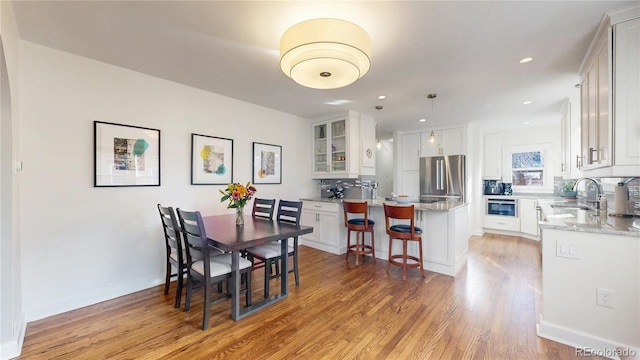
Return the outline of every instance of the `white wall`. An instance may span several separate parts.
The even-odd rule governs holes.
[[[24,310],[28,322],[163,283],[164,259],[161,230],[156,204],[202,211],[203,215],[227,213],[218,191],[222,186],[190,186],[190,133],[234,138],[234,181],[243,183],[252,179],[252,141],[282,145],[283,168],[282,185],[258,185],[258,196],[291,199],[312,195],[315,190],[309,172],[308,121],[298,117],[225,97],[23,41],[21,45],[20,93],[21,121],[20,152],[25,169],[20,173],[20,232],[22,247]],[[93,124],[95,120],[161,129],[161,187],[93,188]]]
[[[17,154],[18,120],[19,116],[18,95],[18,41],[17,27],[10,2],[2,1],[0,5],[0,45],[2,49],[0,69],[1,74],[0,81],[0,138],[0,275],[0,359],[7,359],[19,355],[23,337],[26,326],[24,320],[22,302],[20,248],[18,229],[18,180],[13,164]]]

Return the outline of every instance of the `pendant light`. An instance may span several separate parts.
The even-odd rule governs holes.
[[[427,95],[427,98],[431,99],[431,117],[433,120],[433,104],[434,100],[437,96],[437,94],[433,93]],[[435,143],[435,134],[433,130],[432,130],[429,137],[429,141],[432,145],[433,144]]]

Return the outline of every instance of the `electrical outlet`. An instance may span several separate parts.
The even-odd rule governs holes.
[[[597,288],[596,291],[597,298],[596,299],[596,304],[600,306],[612,308],[614,307],[614,300],[613,295],[614,291],[612,290]]]
[[[556,246],[556,256],[561,257],[575,259],[580,259],[580,248],[579,244],[563,241],[557,241]]]

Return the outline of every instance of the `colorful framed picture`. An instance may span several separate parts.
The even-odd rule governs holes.
[[[225,138],[196,134],[192,134],[191,171],[191,185],[211,185],[228,184],[233,182],[233,140]]]
[[[94,121],[94,187],[156,186],[160,186],[160,131],[161,130],[106,122]]]
[[[282,147],[277,145],[263,144],[264,143],[253,142],[253,184],[282,184]]]

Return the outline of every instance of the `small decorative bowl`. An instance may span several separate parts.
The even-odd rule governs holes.
[[[565,191],[567,190],[563,191],[563,197],[571,199],[575,199],[577,196],[577,191]]]
[[[412,197],[410,196],[398,196],[397,195],[396,200],[399,204],[407,204],[411,202]]]

